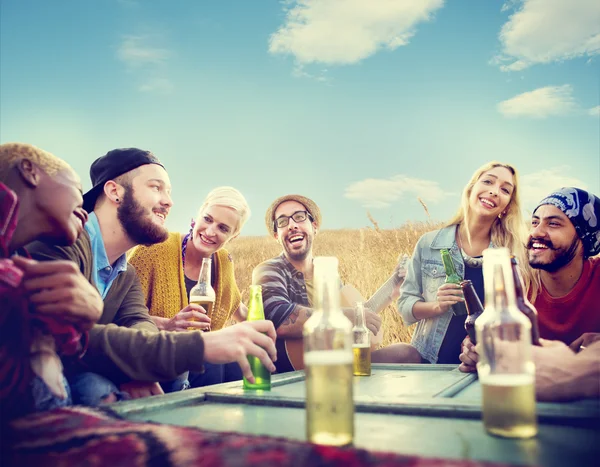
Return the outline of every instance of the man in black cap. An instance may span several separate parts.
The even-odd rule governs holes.
[[[172,205],[170,180],[164,166],[151,152],[135,148],[113,150],[93,163],[90,172],[93,188],[84,195],[84,207],[90,214],[84,232],[72,248],[39,243],[32,245],[31,252],[36,259],[69,259],[75,262],[89,281],[96,286],[104,301],[103,315],[90,333],[88,350],[81,362],[67,371],[74,402],[89,405],[115,401],[127,396],[140,397],[163,393],[156,381],[169,381],[185,371],[202,371],[202,362],[223,363],[238,361],[246,377],[252,377],[246,357],[248,353],[260,357],[270,369],[274,367],[270,358],[275,358],[274,338],[276,334],[271,323],[265,322],[255,325],[244,323],[216,332],[159,333],[146,308],[144,295],[134,268],[127,265],[126,251],[139,244],[150,245],[164,241],[169,235],[164,223]],[[191,304],[182,311],[199,322],[209,320],[201,307]]]

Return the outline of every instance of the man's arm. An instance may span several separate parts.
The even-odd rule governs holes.
[[[553,401],[570,400],[584,398],[600,398],[600,342],[595,342],[575,355],[565,344],[559,341],[549,341],[541,339],[542,346],[533,346],[533,357],[536,368],[536,394],[539,401]]]
[[[105,304],[106,311],[110,313],[109,305],[113,297],[123,293],[124,295],[119,307],[111,322],[117,325],[130,328],[157,332],[158,328],[150,316],[148,309],[145,304],[144,294],[139,279],[136,274],[135,269],[128,267],[127,271],[123,272],[115,281],[112,285],[105,299]]]
[[[267,262],[259,264],[254,270],[252,283],[257,284],[262,286],[263,303],[266,319],[272,321],[277,331],[277,336],[284,338],[297,338],[302,337],[302,330],[304,324],[312,314],[312,309],[292,302],[288,292],[288,288],[283,271],[275,265]]]

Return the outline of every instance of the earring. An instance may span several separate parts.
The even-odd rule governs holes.
[[[114,200],[118,203],[119,202],[119,198],[117,198]]]

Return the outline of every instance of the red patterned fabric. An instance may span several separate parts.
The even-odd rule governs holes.
[[[288,466],[335,467],[360,467],[369,466],[392,467],[464,467],[499,466],[500,464],[473,461],[426,458],[388,453],[377,453],[351,447],[343,448],[328,447],[278,438],[208,431],[191,428],[128,421],[117,418],[108,411],[81,407],[71,407],[33,415],[13,422],[11,446],[6,450],[5,465],[24,466],[72,466],[76,465],[97,466],[195,466],[218,467],[243,466],[278,467]]]

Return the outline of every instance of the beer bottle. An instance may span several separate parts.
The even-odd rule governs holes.
[[[446,275],[445,283],[450,283],[460,285],[462,278],[457,272],[448,249],[441,249],[441,255]],[[459,302],[451,306],[452,311],[455,316],[460,316],[467,315],[467,311],[464,302]]]
[[[532,342],[535,345],[541,345],[539,339],[539,331],[537,311],[533,305],[528,299],[525,293],[524,281],[523,280],[519,268],[517,259],[513,256],[511,256],[511,264],[515,285],[516,303],[519,310],[527,316],[531,322]]]
[[[250,383],[244,376],[243,381],[243,385],[244,389],[250,389],[271,390],[271,374],[258,357],[248,355],[248,361],[255,379],[255,383]],[[259,285],[250,285],[250,295],[247,320],[252,321],[265,320],[262,296],[262,287]]]
[[[340,294],[337,257],[315,257],[314,262],[314,313],[306,322],[303,329],[304,347],[304,359],[306,379],[306,428],[308,441],[319,444],[338,446],[347,445],[353,443],[354,431],[352,324],[343,313],[340,306]]]
[[[212,317],[212,313],[216,297],[215,292],[211,284],[211,258],[203,258],[203,259],[198,282],[190,291],[189,304],[193,303],[202,306],[206,311],[208,317]]]
[[[366,326],[365,317],[364,306],[362,302],[356,302],[355,311],[355,324],[352,329],[353,339],[353,374],[356,376],[371,376],[371,359],[370,336],[370,332]]]
[[[485,249],[483,255],[483,270],[486,299],[484,311],[475,323],[478,344],[479,358],[477,365],[478,374],[482,387],[482,400],[483,423],[489,433],[497,436],[513,438],[528,438],[537,435],[536,407],[534,386],[535,370],[531,354],[531,322],[516,306],[514,282],[510,263],[509,250],[505,248]]]
[[[461,286],[465,300],[466,308],[468,315],[465,321],[465,329],[472,343],[476,345],[476,339],[475,324],[476,320],[482,313],[484,309],[473,285],[471,280],[461,281]]]

